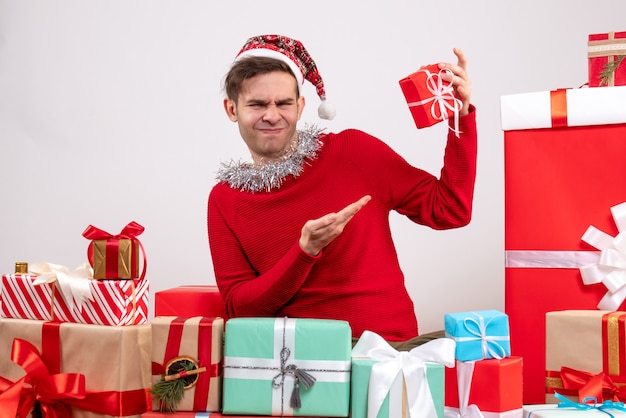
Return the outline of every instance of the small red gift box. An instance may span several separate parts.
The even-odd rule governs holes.
[[[513,411],[520,411],[519,416],[521,416],[523,385],[523,363],[521,357],[509,357],[502,359],[491,359],[468,362],[456,362],[455,368],[445,368],[445,407],[460,408],[459,392],[466,394],[469,389],[469,395],[465,401],[467,405],[476,405],[484,413],[489,413],[493,416],[505,416],[504,413],[513,414]],[[464,379],[471,379],[469,385]]]
[[[400,86],[404,95],[417,128],[422,128],[427,127],[448,119],[455,119],[455,125],[454,129],[458,137],[458,119],[462,104],[460,100],[455,97],[454,90],[451,83],[444,81],[440,75],[447,70],[440,70],[437,64],[423,66],[416,72],[406,77],[399,81]]]
[[[626,31],[620,32],[611,32],[599,34],[590,34],[588,37],[588,74],[590,87],[607,86],[621,86],[626,85],[626,61],[623,60],[626,55]]]
[[[88,258],[93,268],[93,277],[96,279],[126,279],[143,278],[146,273],[146,260],[143,246],[137,238],[144,230],[144,227],[133,221],[126,225],[119,234],[114,235],[90,225],[86,228],[82,235],[86,238],[92,240],[88,248]],[[140,274],[140,267],[139,263],[140,255],[143,255],[143,267]]]
[[[222,386],[223,338],[224,322],[222,318],[193,317],[187,318],[168,316],[158,316],[152,320],[152,357],[153,383],[159,382],[165,375],[172,374],[168,368],[174,371],[178,370],[175,363],[192,362],[196,370],[204,369],[200,373],[186,377],[184,395],[174,408],[178,411],[219,411],[221,407]],[[168,406],[162,403],[153,395],[153,410],[157,411],[161,410],[165,412]]]
[[[223,301],[217,286],[213,285],[186,285],[155,292],[154,296],[155,302],[155,316],[169,316],[192,317],[199,316],[227,318]]]
[[[582,240],[582,236],[591,224],[610,235],[616,235],[617,230],[610,214],[610,208],[626,200],[626,176],[619,175],[615,167],[622,167],[626,154],[626,86],[607,89],[583,88],[503,96],[501,100],[502,126],[504,130],[505,194],[505,311],[510,317],[511,354],[524,358],[524,404],[545,403],[545,312],[569,309],[595,309],[607,290],[602,284],[584,286],[579,269],[598,253]]]

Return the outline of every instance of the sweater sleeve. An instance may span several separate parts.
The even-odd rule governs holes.
[[[216,282],[224,301],[227,314],[231,317],[254,316],[274,316],[295,294],[303,284],[316,260],[321,257],[321,253],[315,257],[309,255],[302,251],[297,241],[290,248],[271,269],[259,275],[251,265],[237,238],[229,226],[227,216],[232,211],[222,211],[222,207],[229,206],[229,200],[224,200],[218,185],[211,192],[208,203],[208,235]]]
[[[383,142],[362,132],[347,133],[355,139],[351,144],[358,144],[358,137],[364,140],[363,135],[368,136],[367,146],[354,145],[350,151],[346,151],[346,158],[355,157],[354,165],[360,170],[362,175],[368,177],[378,195],[390,209],[406,216],[416,223],[436,229],[450,229],[464,226],[470,223],[476,173],[477,139],[475,120],[476,109],[471,105],[470,112],[460,118],[460,137],[456,137],[452,130],[448,131],[447,140],[442,166],[439,177],[413,166]],[[364,166],[360,161],[368,161]]]

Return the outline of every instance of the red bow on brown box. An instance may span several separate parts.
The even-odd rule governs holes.
[[[145,277],[147,263],[143,246],[137,238],[144,230],[144,227],[133,221],[129,222],[118,235],[114,235],[91,225],[90,224],[82,234],[86,238],[92,240],[88,248],[88,258],[90,263],[94,270],[93,279],[134,279],[139,277],[139,263],[140,251],[143,258],[143,266],[140,279]]]

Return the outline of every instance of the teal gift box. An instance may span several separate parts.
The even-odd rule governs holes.
[[[223,414],[292,416],[347,417],[349,412],[351,353],[352,343],[350,326],[346,321],[313,319],[275,318],[235,318],[227,321],[225,331],[223,389]]]
[[[484,310],[471,312],[449,313],[444,315],[444,324],[446,337],[454,339],[456,343],[455,358],[460,361],[469,361],[495,358],[500,359],[510,356],[510,343],[509,320],[507,315],[497,310]]]
[[[435,339],[408,351],[397,351],[379,335],[370,331],[364,331],[352,352],[351,405],[351,418],[365,418],[373,416],[377,418],[444,418],[445,367],[453,367],[455,363],[454,357],[455,343],[452,339],[444,338]]]
[[[351,393],[351,418],[367,418],[368,393],[370,373],[373,365],[380,362],[380,360],[361,358],[354,358],[352,362]],[[406,409],[403,405],[406,401],[406,394],[403,383],[403,378],[400,373],[394,380],[390,390],[385,399],[376,417],[379,418],[398,418],[408,416]],[[444,418],[444,366],[436,363],[428,363],[426,373],[428,383],[437,414],[437,418]],[[403,415],[403,409],[406,413]]]

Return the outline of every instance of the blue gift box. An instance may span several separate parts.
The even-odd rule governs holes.
[[[497,310],[484,310],[471,312],[449,313],[444,315],[444,324],[446,337],[454,339],[456,343],[455,358],[460,361],[469,361],[496,358],[500,359],[510,356],[510,341],[509,320],[507,315]]]

